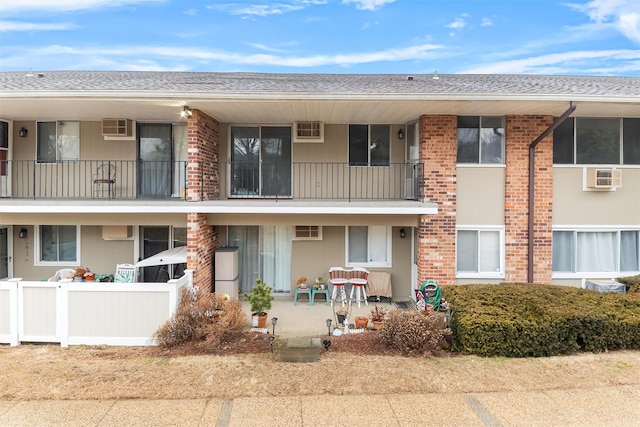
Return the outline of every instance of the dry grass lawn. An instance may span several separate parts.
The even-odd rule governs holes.
[[[460,356],[444,352],[428,358],[403,357],[376,350],[368,334],[352,335],[353,341],[332,340],[330,350],[323,353],[318,363],[298,364],[277,362],[264,343],[264,336],[247,343],[244,354],[231,349],[224,355],[202,355],[191,349],[171,353],[156,347],[91,347],[83,346],[63,348],[57,345],[23,345],[18,347],[0,346],[0,400],[77,399],[181,399],[232,398],[254,396],[289,396],[335,394],[433,393],[444,393],[568,389],[640,384],[640,351],[622,351],[531,359],[483,358],[472,356]]]

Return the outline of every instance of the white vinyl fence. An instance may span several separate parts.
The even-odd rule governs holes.
[[[59,343],[64,347],[71,345],[116,345],[145,346],[157,344],[154,335],[158,328],[173,315],[177,307],[183,287],[193,285],[193,272],[187,269],[183,277],[163,283],[124,283],[23,281],[19,278],[0,282],[0,342],[15,346],[23,342],[38,342]]]

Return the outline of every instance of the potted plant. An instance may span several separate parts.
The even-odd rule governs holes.
[[[271,294],[273,288],[269,286],[259,278],[256,278],[256,284],[252,288],[251,292],[245,294],[245,300],[249,302],[251,308],[253,323],[253,327],[264,328],[266,324],[267,316],[266,310],[270,309],[272,305],[271,303],[274,298]]]
[[[354,319],[356,329],[366,329],[369,321],[369,318],[365,316],[356,316]]]
[[[371,309],[371,313],[370,318],[373,324],[374,329],[378,330],[384,321],[387,315],[387,311],[385,308],[374,305],[374,308]]]
[[[307,287],[307,279],[305,276],[301,276],[297,281],[297,286],[301,288],[302,289],[306,289]]]
[[[315,282],[316,282],[316,286],[317,288],[323,290],[325,285],[324,280],[322,276],[317,276]]]

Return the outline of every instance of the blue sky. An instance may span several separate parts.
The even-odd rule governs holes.
[[[96,70],[233,71],[315,73],[440,73],[499,73],[611,75],[638,76],[640,72],[640,0],[573,0],[566,1],[538,0],[350,0],[210,1],[164,0],[6,0],[0,2],[0,71]]]

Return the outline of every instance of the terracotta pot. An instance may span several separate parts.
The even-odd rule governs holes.
[[[373,329],[375,330],[379,330],[383,323],[383,321],[372,321],[373,325]]]
[[[253,314],[254,318],[257,318],[257,326],[253,326],[255,327],[260,328],[265,328],[266,326],[267,317],[268,317],[267,313],[263,313],[265,314]]]
[[[356,329],[363,328],[361,329],[366,329],[368,324],[369,319],[367,317],[363,316],[356,316],[354,320],[355,322],[355,327]]]

